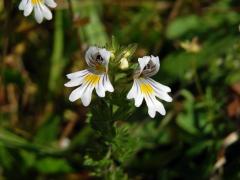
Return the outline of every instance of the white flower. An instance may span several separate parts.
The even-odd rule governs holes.
[[[135,71],[134,78],[134,82],[132,87],[127,96],[127,99],[134,99],[135,101],[135,106],[138,107],[142,104],[144,98],[148,107],[148,113],[150,117],[154,118],[156,114],[156,112],[158,112],[163,115],[167,114],[163,105],[157,98],[170,102],[172,101],[172,99],[168,94],[168,92],[172,92],[170,88],[157,82],[150,78],[151,76],[155,75],[158,71],[160,67],[159,57],[149,56],[144,56],[143,58],[139,58],[138,60],[139,64],[139,69]]]
[[[29,16],[34,9],[34,16],[37,22],[40,23],[42,22],[44,18],[48,20],[51,20],[52,18],[52,14],[48,7],[53,8],[55,8],[57,5],[54,0],[21,0],[20,4],[19,5],[19,10],[22,10],[24,12],[24,16]]]
[[[85,59],[89,67],[88,69],[69,74],[67,76],[70,80],[69,82],[64,85],[67,87],[71,87],[80,86],[74,90],[69,96],[69,100],[73,102],[80,98],[84,106],[88,106],[90,103],[93,89],[95,88],[96,90],[97,95],[101,97],[105,97],[105,93],[106,91],[113,92],[114,90],[107,73],[108,73],[108,65],[111,54],[110,52],[105,49],[100,48],[96,47],[90,47],[87,51],[85,57]]]

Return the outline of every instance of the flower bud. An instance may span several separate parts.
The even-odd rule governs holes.
[[[128,68],[129,66],[129,64],[127,58],[122,58],[120,61],[120,69],[124,70]]]
[[[113,51],[110,51],[111,55],[111,59],[114,59],[115,57],[115,55]]]
[[[132,53],[128,50],[127,50],[124,55],[125,58],[129,57],[131,54]]]

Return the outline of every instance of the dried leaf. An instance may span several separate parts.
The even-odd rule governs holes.
[[[240,95],[240,82],[236,83],[231,86],[231,89],[239,95]]]
[[[227,108],[228,116],[232,118],[235,117],[237,117],[240,113],[240,100],[239,98],[235,98],[233,101],[228,104]]]

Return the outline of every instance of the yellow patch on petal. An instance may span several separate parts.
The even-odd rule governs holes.
[[[32,4],[34,5],[40,3],[44,2],[42,1],[44,0],[31,0]]]
[[[142,93],[146,95],[148,94],[152,94],[154,91],[154,90],[151,85],[146,83],[142,83],[141,85],[140,83],[140,88]]]
[[[93,74],[89,74],[85,76],[84,80],[86,83],[90,83],[91,85],[95,85],[99,83],[100,79],[100,76],[98,75]]]

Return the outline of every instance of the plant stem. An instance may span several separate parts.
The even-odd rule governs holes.
[[[52,93],[56,93],[59,88],[59,82],[63,68],[65,64],[63,56],[64,43],[64,39],[63,20],[63,12],[60,10],[59,9],[56,13],[55,25],[54,40],[53,48],[53,52],[51,60],[51,65],[49,83],[49,89]]]
[[[195,76],[194,74],[196,86],[199,94],[200,94],[202,97],[204,93],[203,92],[199,77],[198,72],[197,74],[197,70],[195,70]]]

